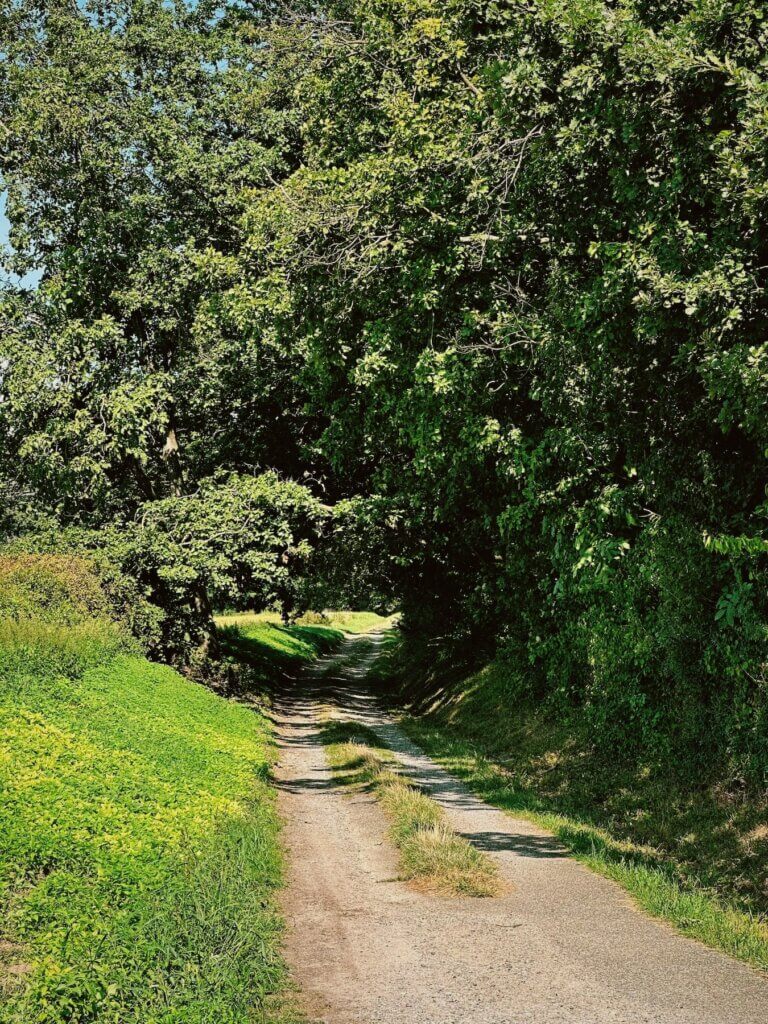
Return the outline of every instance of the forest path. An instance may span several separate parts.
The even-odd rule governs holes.
[[[752,969],[681,936],[635,909],[621,888],[569,858],[551,835],[480,801],[411,743],[377,704],[366,685],[366,674],[382,637],[370,634],[347,639],[334,654],[320,660],[283,700],[277,714],[280,754],[277,776],[290,865],[284,908],[289,927],[286,955],[306,1013],[313,1024],[619,1024],[764,1024],[768,1019],[768,981]],[[397,879],[397,854],[386,836],[387,822],[371,794],[345,795],[334,783],[320,736],[322,710],[330,706],[334,718],[357,721],[375,730],[400,759],[408,773],[444,807],[452,825],[495,859],[511,891],[494,899],[450,898],[419,893]]]

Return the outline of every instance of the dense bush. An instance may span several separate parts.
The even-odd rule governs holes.
[[[121,642],[150,653],[161,651],[165,619],[164,611],[149,599],[147,589],[134,577],[123,570],[115,553],[113,535],[103,531],[69,530],[27,534],[4,545],[0,550],[0,615],[4,628],[20,631],[27,626],[34,630],[44,625],[55,627],[64,636],[68,626],[88,631],[101,626],[122,638]]]
[[[233,475],[203,481],[195,493],[144,503],[136,520],[101,529],[71,528],[28,533],[6,544],[7,557],[0,556],[0,584],[5,579],[12,587],[0,601],[0,614],[28,613],[62,622],[69,617],[113,616],[140,640],[144,649],[178,663],[188,663],[197,648],[212,636],[213,607],[256,609],[277,606],[287,615],[301,611],[307,574],[312,570],[312,555],[329,515],[306,488],[268,472],[257,477]]]
[[[190,594],[202,592],[215,607],[258,608],[280,605],[287,616],[296,608],[302,586],[302,579],[327,515],[317,500],[302,485],[280,479],[274,472],[255,477],[235,475],[204,481],[194,495],[170,498],[143,506],[140,522],[128,532],[137,574],[147,579],[153,574],[166,593],[165,603],[181,607]]]
[[[33,618],[66,624],[92,617],[108,617],[114,610],[92,564],[81,557],[50,554],[0,554],[0,617],[17,620]]]

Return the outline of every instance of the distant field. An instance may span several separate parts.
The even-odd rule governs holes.
[[[308,613],[297,620],[297,626],[327,626],[337,630],[353,633],[362,633],[377,629],[387,629],[397,621],[398,615],[385,617],[372,612],[363,611],[359,612],[339,610],[328,610],[321,613],[313,612]],[[271,625],[282,625],[281,616],[277,612],[246,613],[228,613],[217,616],[216,621],[219,626],[255,627],[260,624]],[[266,631],[264,637],[269,635]]]

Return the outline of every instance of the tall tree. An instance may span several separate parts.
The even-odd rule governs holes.
[[[299,469],[297,430],[287,426],[298,413],[290,375],[294,353],[276,347],[261,327],[257,290],[246,296],[230,289],[245,200],[254,191],[284,176],[296,163],[294,112],[264,78],[257,20],[242,21],[238,4],[141,2],[37,3],[8,2],[2,23],[0,168],[13,228],[14,266],[41,269],[44,278],[36,291],[6,295],[3,307],[4,409],[25,476],[63,517],[80,519],[129,510],[142,501],[192,489],[196,480],[220,467],[259,469],[277,462],[289,470]]]
[[[275,467],[289,476],[301,474],[304,415],[296,381],[300,353],[264,323],[258,281],[242,290],[235,258],[242,243],[242,216],[253,193],[285,177],[297,164],[296,113],[284,92],[265,75],[264,31],[269,18],[268,4],[250,16],[238,3],[149,0],[7,1],[0,23],[0,180],[8,195],[15,269],[37,269],[43,276],[37,289],[6,288],[0,307],[0,414],[3,418],[5,465],[59,522],[96,526],[130,520],[144,504],[196,493],[201,480],[225,469],[255,474]],[[191,574],[192,599],[201,620],[210,618],[209,600],[199,574]]]
[[[244,256],[250,274],[282,283],[278,334],[303,339],[309,353],[307,387],[328,420],[318,445],[348,491],[382,495],[368,506],[397,524],[400,593],[409,618],[445,632],[467,630],[510,651],[526,667],[528,688],[562,702],[583,701],[606,740],[629,733],[639,742],[665,742],[683,728],[690,747],[711,731],[753,766],[766,764],[766,461],[766,147],[768,29],[761,0],[740,3],[564,0],[487,3],[470,0],[340,0],[294,18],[304,29],[304,60],[294,94],[302,110],[304,165],[270,192],[255,197]]]

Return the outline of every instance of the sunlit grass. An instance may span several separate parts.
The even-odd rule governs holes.
[[[273,794],[267,780],[272,751],[267,722],[255,712],[223,699],[167,668],[119,651],[119,639],[108,623],[86,622],[65,627],[28,621],[0,625],[0,913],[2,940],[0,1020],[7,1024],[138,1021],[240,1024],[253,1021],[284,982],[279,950],[280,924],[272,898],[282,871]]]
[[[381,616],[374,612],[360,611],[327,610],[322,613],[332,627],[351,633],[363,633],[388,629],[396,623],[399,615]]]
[[[268,612],[228,612],[219,614],[214,617],[217,625],[222,627],[235,626],[254,626],[260,624],[280,624],[283,620],[278,612]]]
[[[235,626],[239,628],[254,631],[260,627],[275,626],[282,626],[287,629],[300,629],[306,627],[323,626],[348,633],[362,633],[390,628],[397,620],[398,615],[384,616],[368,611],[326,610],[320,612],[307,612],[296,620],[295,624],[284,626],[280,614],[270,611],[258,613],[250,612],[226,613],[216,616],[216,623],[221,627]]]

